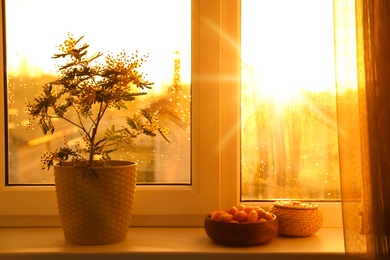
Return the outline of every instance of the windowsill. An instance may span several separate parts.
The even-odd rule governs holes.
[[[283,237],[279,236],[267,244],[253,247],[227,247],[213,243],[207,236],[202,228],[149,228],[131,227],[127,239],[123,242],[117,244],[100,246],[80,246],[69,244],[64,240],[61,228],[0,228],[0,259],[5,260],[10,259],[14,260],[23,259],[54,259],[58,260],[65,259],[88,259],[90,255],[94,260],[107,259],[145,259],[169,259],[182,256],[189,260],[194,259],[215,259],[216,257],[226,259],[236,259],[238,254],[265,256],[272,256],[272,259],[311,259],[315,256],[317,260],[324,259],[344,259],[344,245],[342,228],[323,228],[311,237],[297,238]]]

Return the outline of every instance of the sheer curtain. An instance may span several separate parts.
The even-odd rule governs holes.
[[[336,37],[335,36],[337,86],[338,92],[339,146],[340,152],[341,182],[343,213],[345,244],[347,259],[389,259],[390,235],[390,72],[390,0],[334,0]],[[344,44],[346,37],[353,37],[349,26],[356,26],[357,48]],[[356,20],[352,19],[345,15],[350,8],[355,8]],[[352,72],[353,64],[357,64],[357,75]]]

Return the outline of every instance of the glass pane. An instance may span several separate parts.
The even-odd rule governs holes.
[[[133,102],[142,102],[142,107],[152,106],[159,109],[161,119],[170,131],[168,144],[161,136],[153,137],[143,136],[136,139],[134,146],[123,146],[121,150],[112,154],[113,159],[137,161],[138,165],[138,183],[191,184],[190,165],[190,143],[191,117],[190,112],[191,16],[191,0],[161,0],[94,0],[7,0],[5,4],[6,26],[7,81],[8,93],[8,184],[53,184],[53,174],[42,169],[40,158],[45,151],[51,151],[58,146],[62,146],[65,134],[72,145],[80,138],[78,132],[71,126],[62,122],[53,135],[44,135],[39,127],[35,124],[33,129],[27,129],[28,117],[25,111],[26,104],[42,91],[41,86],[46,83],[55,79],[57,71],[55,66],[60,60],[50,58],[58,52],[58,46],[71,34],[76,38],[84,36],[83,42],[90,44],[89,53],[118,54],[124,50],[130,56],[137,51],[141,55],[149,55],[141,70],[154,85],[151,93]],[[134,109],[111,111],[110,120],[135,113]],[[104,123],[110,128],[112,120]]]
[[[242,187],[242,200],[302,199],[307,200],[340,200],[339,164],[337,129],[334,49],[333,0],[276,0],[270,1],[242,0],[242,128],[241,132],[242,144]]]

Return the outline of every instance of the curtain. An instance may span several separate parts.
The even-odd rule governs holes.
[[[335,25],[336,31],[335,38],[338,109],[339,145],[343,219],[346,255],[348,259],[390,259],[389,253],[390,239],[390,93],[390,0],[334,0]],[[345,44],[345,37],[356,37],[356,49]],[[346,16],[347,10],[351,8],[355,9],[356,19],[351,19]],[[354,36],[348,28],[355,25],[356,31]],[[354,63],[356,65],[355,70],[351,69]],[[357,71],[357,75],[353,73],[347,71]]]

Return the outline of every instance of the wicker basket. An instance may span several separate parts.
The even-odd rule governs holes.
[[[274,213],[278,217],[279,223],[279,234],[287,236],[303,237],[312,235],[318,231],[321,228],[323,220],[323,215],[318,206],[319,205],[309,203],[293,201],[279,201],[274,203],[269,210],[269,212]]]
[[[91,176],[88,168],[84,167],[74,167],[73,165],[61,166],[55,166],[54,170],[57,199],[61,223],[66,241],[73,244],[87,245],[110,244],[120,242],[125,240],[129,228],[135,193],[136,181],[136,163],[121,161],[110,161],[108,167],[93,167],[92,170],[96,177]]]

